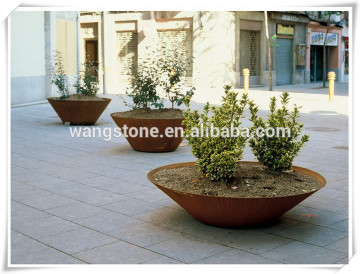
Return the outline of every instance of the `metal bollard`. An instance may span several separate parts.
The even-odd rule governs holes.
[[[249,80],[250,70],[246,68],[244,70],[243,68],[244,84],[244,92],[247,93],[249,88]]]
[[[332,101],[334,94],[334,82],[336,78],[336,76],[335,72],[330,72],[328,73],[329,87],[329,101]]]

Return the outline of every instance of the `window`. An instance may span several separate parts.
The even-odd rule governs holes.
[[[248,68],[250,71],[250,76],[256,76],[260,75],[260,32],[258,31],[241,30],[240,33],[240,73],[244,68]]]
[[[176,49],[179,54],[190,60],[191,64],[187,70],[186,77],[192,77],[192,33],[190,29],[188,30],[159,30],[158,33],[159,38],[160,46],[164,48],[168,51],[172,52]]]
[[[138,37],[137,32],[133,31],[122,31],[117,33],[117,39],[119,52],[118,53],[117,58],[120,69],[120,75],[130,75],[136,72],[138,61]]]

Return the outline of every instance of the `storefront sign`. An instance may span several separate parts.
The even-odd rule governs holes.
[[[277,24],[277,34],[286,35],[288,35],[293,36],[294,34],[294,27],[290,26],[285,26],[281,24]]]
[[[310,37],[310,44],[313,45],[323,45],[326,33],[320,32],[311,32]],[[328,33],[327,37],[326,38],[326,46],[337,46],[338,44],[338,35],[335,33]]]
[[[306,23],[309,21],[308,17],[299,15],[287,14],[282,13],[278,13],[272,12],[271,14],[271,18],[277,20],[293,22],[300,23]]]

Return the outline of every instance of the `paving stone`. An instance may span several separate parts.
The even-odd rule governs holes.
[[[34,198],[39,198],[52,195],[54,194],[50,192],[42,189],[29,186],[30,189],[29,190],[19,191],[11,191],[11,199],[21,202],[27,199]]]
[[[14,231],[11,231],[11,258],[16,257],[30,253],[42,251],[49,248],[48,246],[40,242],[30,238]]]
[[[42,190],[37,188],[26,184],[27,183],[20,182],[16,180],[12,180],[11,187],[11,193],[12,195],[16,193],[30,192],[36,190]]]
[[[190,214],[185,211],[181,210],[174,209],[169,207],[164,207],[159,209],[133,216],[134,217],[154,224],[159,225],[166,227],[174,226],[175,225],[188,221],[193,218]]]
[[[233,230],[222,234],[216,235],[212,240],[241,250],[256,254],[261,254],[276,247],[283,245],[291,241],[292,240],[281,236],[271,234],[260,231],[247,229],[239,229],[237,230]]]
[[[49,236],[69,231],[75,230],[81,228],[80,226],[70,222],[54,216],[50,216],[52,217],[47,217],[39,219],[35,219],[30,221],[14,224],[12,224],[12,228],[17,231],[21,233],[36,239],[40,239]]]
[[[192,263],[213,255],[214,255],[229,249],[228,247],[208,241],[196,237],[183,235],[175,238],[152,245],[146,247],[146,248],[171,258],[182,261],[186,263]]]
[[[77,253],[72,255],[88,263],[95,264],[137,264],[146,262],[159,257],[157,253],[135,246],[125,242],[120,241],[85,251]]]
[[[22,203],[38,209],[43,210],[54,208],[67,205],[76,204],[77,202],[76,200],[62,196],[54,194],[50,195],[48,195],[43,197],[39,197],[23,199],[21,201]]]
[[[81,179],[76,179],[74,180],[75,182],[83,184],[94,187],[98,187],[100,188],[103,186],[110,185],[108,184],[113,184],[121,182],[120,180],[105,176],[93,176],[93,177]],[[93,169],[91,168],[90,168],[88,169]]]
[[[262,254],[264,257],[282,262],[288,264],[332,264],[344,259],[347,255],[343,253],[326,249],[305,243],[293,241],[284,245],[271,250]]]
[[[71,231],[54,235],[47,237],[41,239],[42,242],[64,252],[68,254],[71,254],[97,247],[118,241],[114,238],[95,231],[84,228],[80,229]]]
[[[301,205],[307,207],[309,207],[317,209],[324,210],[332,212],[338,212],[339,207],[340,208],[348,208],[348,202],[334,198],[313,197],[312,197],[310,197],[302,202]]]
[[[207,258],[194,262],[197,264],[279,264],[279,262],[265,258],[261,256],[249,253],[236,249],[231,249]]]
[[[328,227],[332,229],[340,230],[348,232],[349,230],[349,219],[348,219],[341,221],[330,226]]]
[[[185,222],[179,223],[169,227],[170,229],[181,232],[182,233],[194,236],[206,240],[213,241],[220,238],[224,235],[231,232],[236,230],[237,229],[224,228],[212,226],[203,223],[199,221],[194,218],[191,219]]]
[[[29,221],[30,220],[31,220],[39,219],[44,218],[52,216],[44,212],[30,207],[26,205],[24,205],[15,201],[11,201],[11,223],[12,225]]]
[[[330,229],[325,227],[321,227],[316,225],[303,223],[300,223],[286,228],[271,232],[274,234],[304,242],[323,247],[346,236],[347,236],[347,232]]]
[[[71,193],[69,193],[66,195],[76,200],[97,206],[99,206],[113,203],[127,200],[128,198],[123,195],[103,190],[91,187],[86,187],[88,188],[85,188],[81,191],[75,191]]]
[[[312,195],[311,197],[318,197],[332,199],[338,199],[341,197],[345,195],[348,195],[348,192],[346,191],[341,190],[327,187],[325,187],[320,190]]]
[[[105,233],[123,228],[124,227],[128,227],[135,226],[139,223],[141,223],[141,221],[137,219],[121,214],[113,212],[110,212],[105,214],[93,216],[87,218],[74,220],[74,222],[86,227]]]
[[[316,224],[329,227],[330,226],[335,224],[348,218],[346,215],[336,213],[323,210],[316,209],[302,206],[296,206],[295,208],[288,212],[283,215],[283,217],[308,223]]]
[[[19,264],[85,264],[82,261],[70,256],[66,254],[51,248],[50,248],[37,252],[30,252],[26,254],[20,256],[14,257],[11,258],[11,263],[16,265]]]
[[[128,227],[124,227],[113,231],[107,232],[107,234],[127,242],[134,244],[138,246],[145,247],[150,245],[168,240],[176,237],[181,235],[173,230],[169,229],[149,223],[145,222],[140,222],[135,225],[137,226]]]
[[[67,206],[59,207],[52,209],[46,210],[46,212],[55,215],[64,219],[72,221],[78,219],[82,219],[93,216],[105,214],[109,212],[108,210],[95,206],[80,202],[79,203],[72,205]]]
[[[184,264],[184,262],[183,262],[169,258],[170,257],[162,256],[160,255],[158,258],[147,261],[141,264],[164,264],[162,265],[171,264]]]
[[[160,202],[167,198],[168,196],[160,190],[158,189],[145,189],[147,190],[138,191],[127,194],[126,195],[126,196],[134,198],[143,200],[149,202]]]
[[[347,258],[343,258],[345,259],[342,259],[336,262],[336,264],[345,265],[349,264],[349,259]]]
[[[99,188],[112,192],[122,194],[126,194],[133,193],[137,194],[137,193],[145,190],[149,190],[152,189],[146,186],[137,184],[125,181],[118,180],[118,182],[114,183],[109,185],[99,186]]]
[[[325,246],[326,248],[337,251],[342,252],[348,254],[349,252],[349,241],[348,237],[345,237],[341,239],[334,242],[330,244]]]
[[[142,200],[136,199],[132,198],[134,199],[129,199],[121,202],[105,205],[102,207],[128,216],[132,216],[151,211],[161,208],[164,206],[155,203],[147,202]]]

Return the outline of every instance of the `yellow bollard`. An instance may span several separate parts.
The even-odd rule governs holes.
[[[335,72],[330,72],[328,73],[329,87],[329,101],[332,101],[334,94],[334,82],[336,78],[336,76]]]
[[[250,70],[246,68],[244,70],[243,68],[244,84],[244,92],[247,93],[249,88],[249,80]]]

